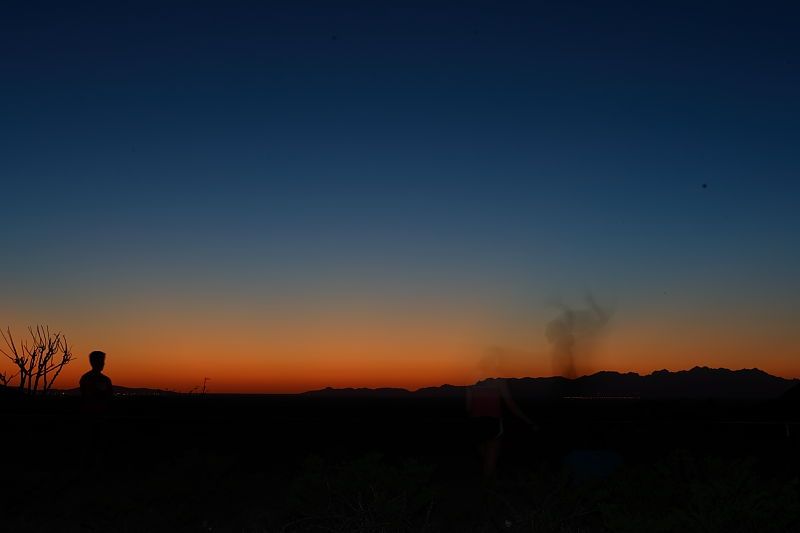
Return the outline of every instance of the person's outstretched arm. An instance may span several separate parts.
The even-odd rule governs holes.
[[[521,410],[511,395],[510,390],[506,381],[502,380],[500,383],[500,389],[502,397],[507,407],[513,414],[526,423],[535,426],[534,422]]]

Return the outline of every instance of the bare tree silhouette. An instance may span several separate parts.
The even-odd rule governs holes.
[[[30,339],[17,342],[8,327],[4,333],[1,329],[0,334],[5,342],[6,348],[0,348],[0,352],[13,362],[18,369],[19,382],[18,387],[22,392],[29,394],[45,394],[49,391],[65,365],[73,360],[73,355],[65,335],[61,332],[51,333],[49,326],[38,325],[34,328],[28,327]],[[3,374],[1,379],[6,386],[14,376]]]

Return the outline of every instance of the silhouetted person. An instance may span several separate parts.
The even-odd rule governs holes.
[[[83,468],[88,473],[97,471],[106,462],[106,449],[109,444],[109,438],[107,425],[104,415],[108,413],[113,393],[113,386],[110,378],[102,373],[105,363],[105,353],[101,351],[93,351],[88,355],[92,369],[81,377],[80,382],[83,416],[80,444]]]
[[[101,351],[93,351],[89,354],[89,358],[92,369],[81,377],[80,382],[80,389],[83,400],[84,410],[91,413],[102,413],[108,409],[108,405],[113,395],[113,387],[111,379],[102,373],[105,363],[106,354]]]
[[[467,411],[470,417],[474,436],[478,442],[483,462],[483,471],[485,479],[490,479],[494,477],[501,444],[501,438],[504,432],[503,416],[504,408],[526,423],[537,429],[531,419],[521,410],[512,397],[507,381],[501,378],[492,378],[480,381],[468,388],[466,392],[466,403]],[[495,349],[480,362],[482,371],[494,373],[499,371],[500,350]]]

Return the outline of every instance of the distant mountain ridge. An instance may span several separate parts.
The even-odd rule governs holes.
[[[775,398],[784,394],[800,382],[796,379],[788,379],[774,376],[756,368],[735,370],[697,366],[691,369],[673,372],[666,370],[658,370],[646,375],[605,371],[572,379],[562,377],[514,378],[506,379],[514,394],[523,397],[539,398],[572,396],[605,398],[613,397],[669,398]],[[302,393],[306,395],[339,397],[356,396],[400,397],[425,396],[445,396],[463,394],[466,386],[443,385],[438,387],[427,387],[412,391],[400,388],[328,388]]]
[[[674,399],[683,398],[773,398],[784,397],[800,404],[800,380],[775,376],[756,368],[735,370],[697,366],[689,370],[674,371],[658,370],[646,375],[608,371],[603,371],[573,379],[561,377],[541,377],[507,378],[508,383],[515,396],[532,398],[575,397],[595,397],[599,398],[628,397]],[[440,386],[426,387],[413,391],[402,388],[327,388],[299,393],[304,396],[335,397],[371,397],[394,398],[431,397],[451,397],[463,395],[467,386],[445,384]],[[187,396],[190,394],[167,390],[138,387],[127,387],[114,385],[115,394],[123,396]],[[52,390],[54,394],[73,396],[81,394],[78,388],[59,390]],[[0,387],[0,396],[12,396],[16,394],[16,387]]]
[[[144,396],[167,395],[175,395],[182,394],[175,391],[140,387],[127,387],[118,385],[114,385],[114,395],[135,395]],[[70,396],[80,395],[80,388],[73,388],[71,389],[55,390],[52,392]]]

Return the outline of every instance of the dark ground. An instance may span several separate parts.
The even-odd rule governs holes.
[[[492,483],[484,482],[461,396],[416,398],[292,396],[198,395],[190,396],[116,397],[109,415],[90,420],[80,414],[80,398],[0,399],[2,482],[0,530],[9,531],[365,531],[528,531],[545,532],[800,531],[800,506],[798,444],[800,428],[784,422],[793,420],[792,409],[765,401],[591,400],[519,401],[542,425],[538,433],[509,420],[498,478]]]

